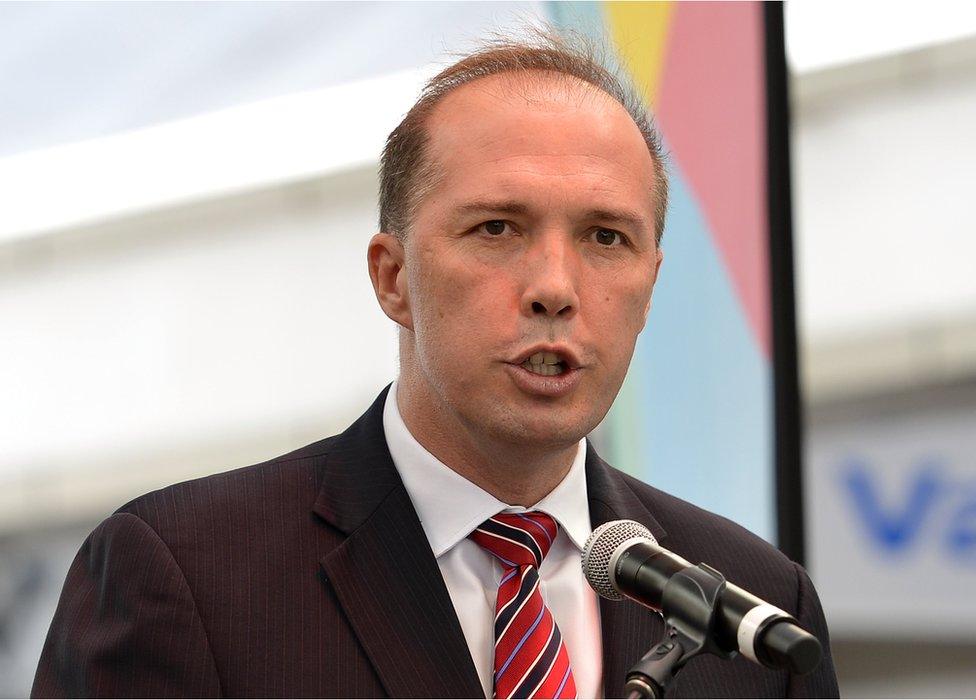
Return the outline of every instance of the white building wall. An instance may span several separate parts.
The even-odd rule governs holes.
[[[976,42],[969,40],[802,75],[796,79],[793,142],[795,231],[803,388],[806,398],[805,488],[808,563],[831,626],[842,693],[848,697],[971,697],[976,684],[976,608],[970,596],[976,584],[976,546],[967,547],[966,533],[975,532],[976,470],[971,433],[976,422],[976,244],[971,217],[976,138]]]
[[[376,177],[372,168],[34,238],[0,247],[0,319],[4,361],[0,366],[0,381],[8,398],[0,404],[0,528],[13,530],[104,514],[145,490],[188,477],[258,461],[335,432],[360,413],[369,397],[395,377],[395,329],[376,305],[366,270],[365,246],[376,227]]]

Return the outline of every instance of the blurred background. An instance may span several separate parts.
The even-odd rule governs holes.
[[[366,273],[365,245],[376,226],[376,168],[383,139],[409,108],[425,78],[492,31],[515,31],[543,21],[610,39],[611,55],[650,99],[675,160],[677,199],[664,240],[666,262],[647,331],[617,408],[593,439],[621,466],[653,483],[728,515],[776,543],[768,294],[726,312],[707,281],[721,276],[742,300],[750,297],[733,264],[708,268],[711,247],[697,255],[695,206],[707,199],[682,133],[678,93],[704,88],[716,68],[698,51],[701,84],[676,80],[683,45],[729,45],[747,70],[762,70],[762,12],[749,4],[733,11],[706,5],[498,2],[494,3],[0,4],[0,696],[26,696],[70,560],[89,531],[123,502],[160,486],[269,458],[342,430],[396,374],[395,329],[377,308]],[[970,218],[976,183],[976,12],[967,3],[909,4],[798,2],[785,6],[785,34],[790,88],[796,317],[802,406],[804,557],[828,614],[842,694],[848,697],[964,697],[976,689],[976,338],[976,238]],[[688,345],[713,349],[706,393],[670,361],[689,354]],[[688,314],[720,330],[707,343],[685,328]],[[726,169],[763,180],[746,151]],[[742,235],[761,240],[766,225],[763,210]]]

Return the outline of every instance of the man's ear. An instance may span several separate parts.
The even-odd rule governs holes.
[[[660,268],[663,261],[663,251],[659,246],[656,251],[656,259],[654,269],[651,293],[648,298],[643,314],[642,329],[646,324],[651,306],[653,295],[653,289],[657,281]]]
[[[369,273],[378,302],[386,315],[395,322],[409,330],[413,331],[412,313],[410,307],[405,268],[405,252],[401,240],[392,234],[380,232],[374,235],[369,244],[367,255]]]

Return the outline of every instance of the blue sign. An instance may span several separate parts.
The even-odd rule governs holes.
[[[891,491],[890,478],[884,471],[862,457],[849,457],[843,462],[840,474],[841,487],[854,514],[854,520],[861,525],[870,542],[884,554],[904,554],[921,547],[938,546],[952,559],[976,565],[976,484],[953,478],[947,464],[936,458],[921,459],[904,475],[902,489],[895,489],[904,494],[898,501],[882,499],[882,491]]]

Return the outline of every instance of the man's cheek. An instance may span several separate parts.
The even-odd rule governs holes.
[[[648,306],[649,296],[643,288],[631,287],[618,290],[605,292],[600,295],[599,302],[604,310],[604,319],[610,322],[608,330],[618,332],[624,329],[640,331],[644,324],[645,310]]]
[[[630,302],[628,310],[628,316],[636,321],[638,327],[642,328],[646,320],[650,305],[652,288],[645,284],[635,285],[630,292],[629,297]]]

